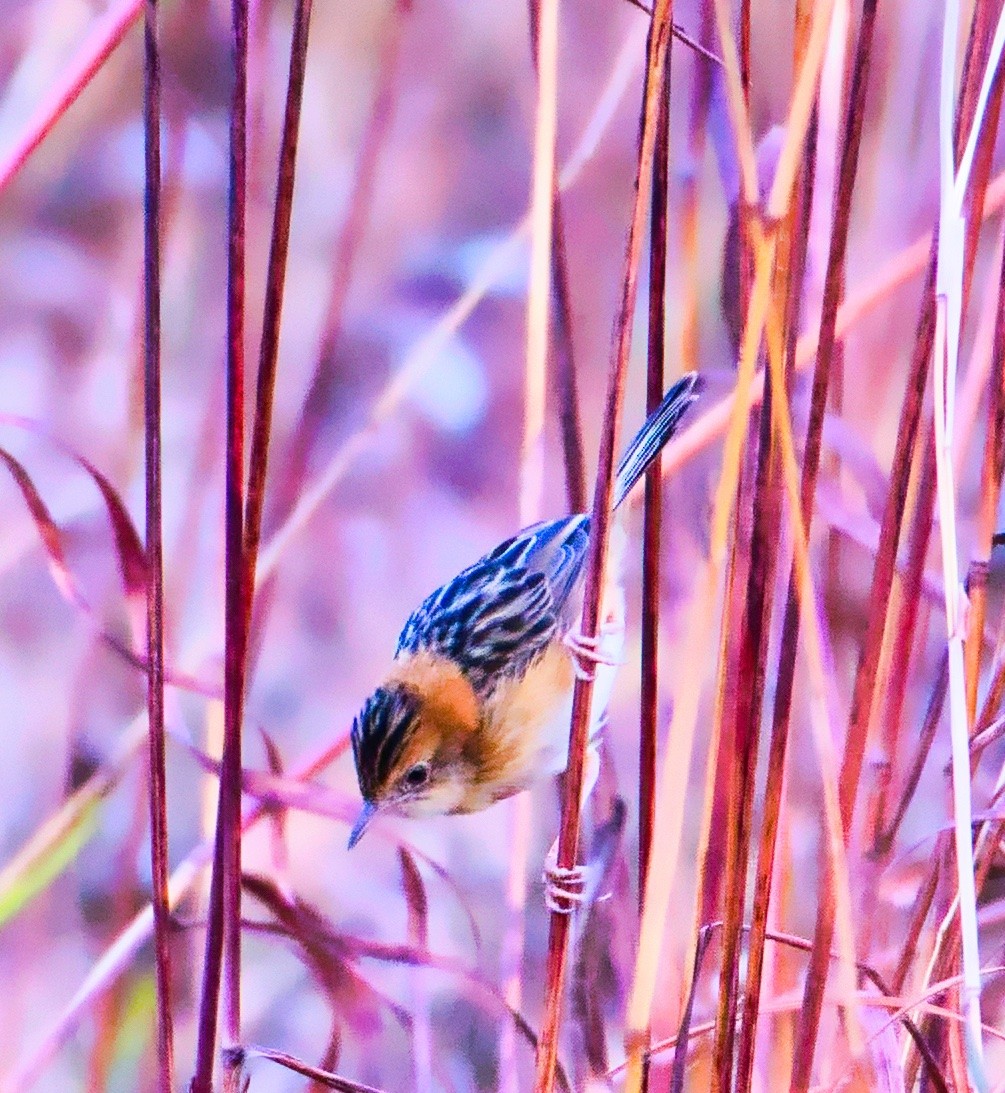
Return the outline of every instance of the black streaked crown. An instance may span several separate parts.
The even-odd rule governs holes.
[[[416,722],[419,709],[419,697],[402,684],[378,687],[367,699],[353,725],[351,735],[355,763],[360,790],[365,800],[372,800],[384,785]]]

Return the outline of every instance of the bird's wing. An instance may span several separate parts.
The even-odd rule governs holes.
[[[505,542],[426,598],[407,621],[399,638],[396,657],[425,650],[445,656],[458,665],[479,694],[487,695],[499,679],[521,674],[567,624],[563,611],[582,569],[588,538],[588,517],[582,516],[533,525]]]

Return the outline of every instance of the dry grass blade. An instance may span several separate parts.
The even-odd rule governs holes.
[[[745,1093],[751,1088],[765,953],[765,933],[773,894],[777,905],[778,893],[774,892],[776,841],[785,805],[783,792],[789,715],[786,708],[781,719],[773,716],[767,764],[767,775],[763,793],[764,804],[753,892],[753,903],[747,947],[747,972],[742,1002],[743,1015],[736,1064],[736,1090]],[[786,377],[793,375],[802,293],[805,273],[816,168],[817,125],[811,124],[807,137],[807,152],[803,180],[786,226],[787,273],[780,268],[778,273],[785,290]],[[779,667],[775,681],[775,710],[779,710],[779,697],[790,689],[795,666],[794,650],[788,639],[798,625],[798,605],[792,588],[786,602],[780,642]],[[766,528],[778,528],[781,491],[776,467],[772,463],[764,489],[770,490],[771,498],[757,501],[763,509]],[[765,377],[765,397],[762,409],[762,449],[766,443],[765,428],[770,435],[770,375]],[[771,568],[765,579],[772,597],[776,573],[778,545],[776,533],[770,544]],[[762,648],[757,659],[761,675],[767,663],[767,650]],[[759,717],[763,711],[763,677],[760,684],[762,692],[754,709]],[[764,639],[770,631],[765,626]]]
[[[527,331],[525,371],[526,392],[520,492],[520,524],[525,526],[537,519],[540,513],[544,473],[544,432],[552,257],[553,202],[555,189],[555,150],[557,115],[558,0],[540,0],[536,25],[538,86],[531,205],[531,255],[527,302]]]
[[[0,161],[0,194],[4,191],[11,181],[100,69],[144,9],[144,0],[121,0],[99,19],[60,83],[37,109],[14,146]]]
[[[133,667],[147,673],[147,660],[127,645],[119,635],[105,628],[94,608],[85,595],[68,563],[61,531],[24,465],[5,449],[0,448],[0,459],[8,468],[24,500],[44,551],[52,578],[61,595],[84,616],[105,645]],[[119,567],[127,602],[138,600],[145,594],[147,565],[146,556],[123,504],[115,490],[104,476],[85,460],[79,459],[79,463],[93,478],[101,493],[109,515],[116,543]],[[213,683],[168,670],[164,675],[167,681],[187,690],[213,696],[219,692]]]
[[[375,1087],[348,1079],[311,1065],[287,1053],[273,1049],[248,1045],[243,1047],[230,1049],[226,1052],[225,1063],[228,1069],[240,1074],[249,1059],[258,1058],[266,1059],[308,1078],[322,1087],[347,1093],[383,1093]]]
[[[552,174],[551,247],[551,277],[556,306],[555,329],[555,349],[556,361],[554,386],[557,393],[565,463],[567,497],[570,513],[584,512],[588,506],[585,460],[579,411],[578,383],[573,348],[573,318],[564,221],[559,187],[554,172],[554,144],[550,149],[550,170]],[[538,94],[540,103],[547,89],[540,82],[541,37],[540,32],[541,0],[529,0],[532,59],[539,77]],[[554,84],[555,73],[548,73],[548,83]],[[529,299],[533,298],[534,288],[533,284],[529,288]],[[528,331],[528,362],[530,358],[530,335]],[[537,157],[535,158],[535,182],[536,186]],[[553,64],[553,58],[548,58],[549,65]]]
[[[694,957],[694,964],[691,977],[691,985],[675,1042],[670,1084],[670,1093],[684,1093],[687,1064],[687,1051],[692,1033],[691,1028],[696,990],[705,953],[714,931],[721,924],[708,922],[699,932]]]
[[[37,826],[33,834],[0,870],[0,926],[14,917],[62,872],[97,829],[96,813],[99,806],[121,782],[133,760],[147,741],[146,719],[140,717],[120,739],[111,759],[41,824]]]
[[[428,898],[422,877],[413,858],[406,848],[399,847],[398,856],[408,916],[407,933],[409,944],[422,951],[428,950],[429,918]],[[433,1089],[432,1067],[433,1045],[430,1023],[430,1000],[421,976],[416,976],[412,986],[413,1008],[412,1036],[413,1040],[413,1059],[416,1089],[420,1091]]]
[[[810,679],[810,718],[823,786],[827,861],[828,869],[818,911],[818,920],[825,917],[833,925],[836,918],[840,954],[839,977],[848,1037],[853,1054],[860,1048],[855,1006],[854,937],[851,920],[850,891],[833,730],[837,715],[830,705],[825,668],[824,626],[817,616],[817,603],[809,561],[807,532],[802,517],[799,481],[783,367],[781,338],[772,314],[768,324],[768,359],[772,374],[773,394],[772,409],[792,527],[796,576],[807,663]],[[797,1077],[794,1066],[793,1086]]]

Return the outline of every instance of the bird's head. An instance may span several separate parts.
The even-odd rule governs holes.
[[[376,689],[368,698],[354,722],[351,737],[358,782],[364,805],[348,840],[352,849],[378,812],[410,816],[435,815],[461,811],[474,773],[467,746],[474,726],[466,710],[459,708],[457,699],[441,687],[431,692],[400,681],[392,681]]]

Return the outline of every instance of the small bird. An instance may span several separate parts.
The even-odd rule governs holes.
[[[613,666],[618,627],[623,636],[623,619],[610,618],[607,629],[616,640],[605,643],[605,627],[596,639],[577,634],[590,532],[590,516],[581,514],[534,524],[503,543],[428,596],[403,626],[390,672],[364,704],[352,727],[351,741],[363,807],[351,833],[348,847],[355,846],[374,817],[381,813],[413,816],[472,813],[521,791],[566,766],[572,696],[576,675],[593,674],[597,665]],[[636,435],[619,465],[614,488],[614,508],[620,506],[672,435],[700,390],[699,376],[692,372],[676,383]],[[594,703],[595,723],[601,719],[607,695],[599,692]]]

